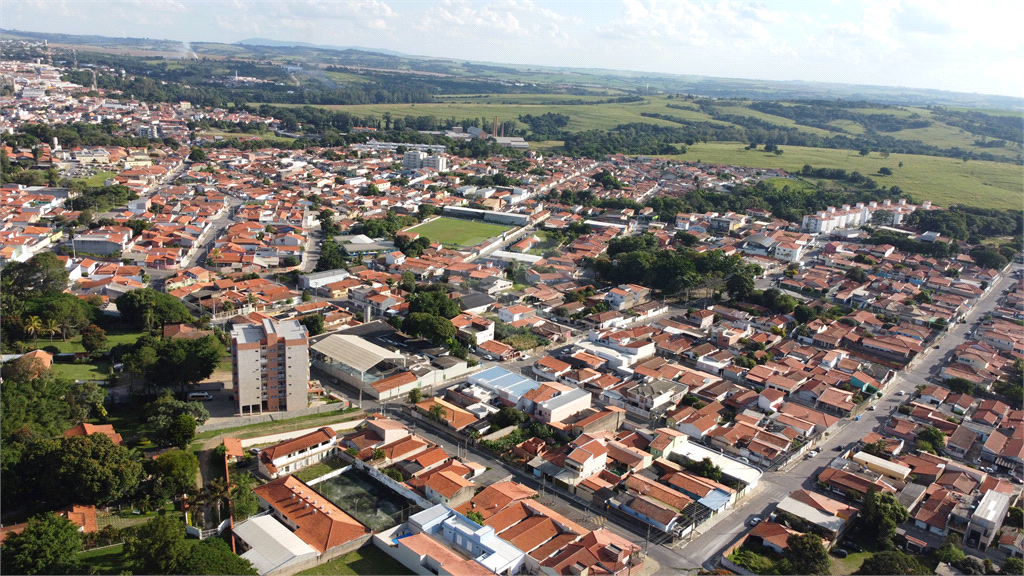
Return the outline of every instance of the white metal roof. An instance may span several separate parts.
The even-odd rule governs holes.
[[[310,346],[314,350],[320,352],[336,361],[351,367],[361,372],[365,372],[385,359],[403,359],[402,354],[390,351],[384,348],[371,343],[355,335],[333,334]]]
[[[252,548],[240,556],[249,560],[261,575],[268,573],[294,560],[317,555],[317,551],[303,541],[270,515],[247,519],[235,527],[233,532]]]

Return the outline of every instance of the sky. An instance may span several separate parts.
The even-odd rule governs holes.
[[[802,80],[936,89],[1024,97],[1024,2],[993,0],[791,0],[787,1],[687,0],[573,0],[554,2],[539,0],[203,0],[0,0],[0,29],[231,43],[254,37],[327,45],[383,48],[408,54],[510,64],[561,66],[772,80]]]

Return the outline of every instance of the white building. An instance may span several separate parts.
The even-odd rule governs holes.
[[[236,404],[236,414],[248,414],[305,409],[308,405],[309,355],[306,328],[295,319],[277,323],[267,318],[259,325],[236,325],[231,332],[233,387]]]

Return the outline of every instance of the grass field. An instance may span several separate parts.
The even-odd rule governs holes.
[[[374,545],[370,544],[347,554],[316,567],[299,573],[299,575],[312,575],[317,576],[338,575],[342,576],[359,575],[409,575],[414,574],[400,563],[386,554]]]
[[[742,143],[711,142],[690,146],[687,154],[670,157],[681,160],[799,171],[805,163],[815,167],[838,168],[859,172],[876,180],[881,187],[896,185],[913,196],[915,201],[930,200],[937,205],[961,204],[986,208],[1020,209],[1024,200],[1024,169],[1013,164],[977,161],[964,162],[958,159],[916,155],[894,154],[884,159],[875,152],[865,157],[854,151],[783,146],[784,154],[780,156],[757,151],[746,151]],[[893,176],[881,176],[876,173],[883,166],[892,168]],[[901,161],[905,165],[901,168],[897,167]]]
[[[117,177],[117,173],[110,171],[102,171],[86,179],[79,179],[84,181],[87,187],[102,187],[107,179]]]
[[[48,337],[39,340],[38,345],[43,348],[48,348],[52,346],[62,353],[74,353],[85,352],[80,335],[69,339],[67,342],[62,341],[59,337],[55,337],[51,344]],[[133,344],[147,332],[132,331],[122,328],[112,328],[106,332],[107,340],[107,347],[110,348],[118,344]]]
[[[125,559],[123,551],[123,544],[118,544],[112,546],[90,550],[78,554],[78,558],[86,565],[95,568],[95,574],[106,575],[115,575],[123,573],[129,568],[125,565]]]
[[[450,218],[439,218],[425,224],[414,227],[413,230],[421,236],[446,245],[474,246],[488,239],[500,235],[513,227],[503,225]]]
[[[51,369],[56,376],[78,380],[104,380],[108,377],[107,370],[110,362],[104,359],[92,364],[81,364],[61,363],[55,362],[51,365]]]

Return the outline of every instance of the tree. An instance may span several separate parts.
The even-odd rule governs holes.
[[[946,438],[944,433],[936,427],[931,426],[927,426],[924,430],[918,433],[916,438],[917,440],[926,442],[938,449],[945,447]]]
[[[70,503],[103,505],[117,500],[134,492],[142,477],[142,466],[128,449],[114,444],[107,435],[100,434],[41,440],[29,446],[25,455],[24,478],[35,492],[37,498],[58,505],[65,505]]]
[[[156,400],[146,405],[143,409],[142,417],[143,421],[154,433],[155,438],[166,445],[175,445],[172,440],[172,431],[180,415],[185,415],[192,419],[193,423],[201,425],[211,416],[201,402],[187,402],[175,399],[172,393],[168,389]]]
[[[50,343],[52,344],[53,340],[53,336],[60,332],[60,327],[57,321],[53,318],[49,318],[44,321],[42,331],[46,333],[50,336]]]
[[[151,288],[144,288],[127,292],[118,297],[115,302],[124,320],[140,329],[149,329],[157,325],[184,323],[190,323],[193,319],[192,315],[180,300],[169,294],[157,291]]]
[[[152,345],[158,356],[158,362],[150,367],[147,374],[148,379],[155,384],[168,388],[177,388],[183,392],[209,377],[214,371],[224,355],[224,346],[215,335],[208,335],[197,339],[173,339],[151,340],[140,339],[135,345]]]
[[[957,546],[950,542],[946,542],[936,551],[935,556],[940,562],[944,562],[948,564],[952,564],[963,560],[966,556],[964,552]]]
[[[154,491],[157,496],[163,498],[173,499],[189,492],[195,492],[196,478],[199,471],[197,458],[192,452],[180,449],[167,451],[156,458],[151,465],[151,471],[154,476]]]
[[[812,321],[818,317],[817,312],[812,308],[804,304],[800,304],[795,307],[793,314],[797,322],[801,324],[805,324]]]
[[[504,406],[492,417],[492,423],[501,428],[512,426],[517,426],[521,424],[527,419],[527,415],[523,412],[513,407]]]
[[[787,545],[786,558],[790,561],[793,574],[831,574],[830,560],[821,537],[813,533],[791,534],[787,539]]]
[[[440,422],[444,421],[445,417],[447,416],[447,412],[444,406],[438,403],[434,403],[429,409],[429,413],[432,418],[437,421]]]
[[[409,391],[409,402],[412,404],[417,404],[422,401],[423,395],[421,389],[417,387]]]
[[[183,450],[187,449],[189,444],[195,436],[196,426],[196,421],[191,415],[182,413],[175,418],[167,431],[167,437],[170,445],[175,446]]]
[[[896,550],[878,552],[866,559],[859,570],[853,573],[859,575],[879,575],[908,576],[926,574],[931,572],[913,557]]]
[[[33,337],[35,343],[37,343],[39,333],[43,327],[43,321],[37,316],[31,316],[24,322],[23,328],[26,333]]]
[[[206,152],[202,148],[198,147],[193,147],[188,155],[188,159],[193,162],[202,162],[206,161],[207,157]]]
[[[30,294],[49,293],[59,293],[68,287],[69,275],[62,262],[53,252],[42,252],[24,262],[11,262],[4,268],[2,278],[0,282],[4,292],[8,292],[19,298],[24,298]]]
[[[207,483],[205,490],[205,495],[208,502],[215,507],[218,518],[218,525],[222,520],[222,506],[228,503],[231,497],[231,490],[225,479],[221,478],[216,478]]]
[[[233,553],[228,545],[222,538],[208,538],[191,546],[188,555],[178,569],[178,574],[193,575],[218,575],[222,574],[243,575],[254,575],[259,574],[250,561]]]
[[[752,277],[739,273],[735,273],[726,281],[726,288],[733,299],[740,301],[747,301],[755,290],[755,283]]]
[[[477,511],[469,511],[466,515],[467,518],[478,524],[482,526],[484,523],[484,519],[481,513]]]
[[[9,574],[78,574],[83,572],[77,556],[82,547],[82,537],[78,527],[63,516],[50,512],[45,512],[30,519],[23,532],[10,534],[0,548],[3,572]]]
[[[421,336],[428,339],[436,345],[441,345],[449,341],[455,337],[457,331],[451,321],[446,318],[432,314],[423,312],[410,313],[403,323],[403,329],[407,334]]]
[[[1018,576],[1024,572],[1024,563],[1021,559],[1013,557],[1008,557],[1003,563],[1001,567],[1000,574],[1008,576]]]
[[[381,448],[376,448],[371,451],[371,460],[377,460],[382,459],[386,457],[386,451]]]
[[[399,284],[399,288],[407,292],[411,293],[415,290],[416,286],[416,282],[415,277],[413,273],[409,271],[405,271],[401,273],[401,278]]]
[[[720,482],[722,477],[722,472],[720,467],[714,464],[712,460],[707,456],[700,461],[687,463],[686,467],[689,471],[701,476],[712,480],[716,482]]]
[[[952,378],[949,378],[944,381],[944,385],[950,388],[954,393],[963,394],[969,394],[973,391],[975,386],[973,382],[963,378],[956,377]]]
[[[325,333],[325,319],[323,315],[324,314],[316,313],[302,317],[299,321],[302,325],[306,327],[309,336],[316,336]]]
[[[1024,509],[1015,506],[1009,508],[1006,523],[1008,525],[1020,529],[1024,529]]]
[[[235,522],[240,522],[258,513],[260,509],[258,497],[252,492],[255,482],[252,476],[248,474],[240,473],[242,474],[235,474],[235,483],[231,490],[231,505],[233,516]]]
[[[446,319],[451,319],[463,313],[459,305],[459,301],[449,298],[448,295],[440,290],[418,291],[409,298],[409,309],[410,313],[428,313],[441,316]]]
[[[864,499],[863,513],[866,525],[874,527],[873,531],[876,543],[882,548],[888,550],[893,548],[896,527],[906,521],[909,516],[907,509],[899,502],[893,493],[887,492],[879,494],[870,488]]]
[[[283,266],[288,267],[292,267],[297,266],[301,263],[297,257],[289,255],[283,258],[281,262]]]
[[[167,515],[158,517],[139,527],[134,537],[128,539],[124,545],[124,555],[134,573],[161,575],[181,573],[181,568],[189,555],[189,545],[185,540],[184,526],[178,518]]]
[[[106,332],[101,328],[95,324],[91,324],[82,331],[81,337],[83,347],[90,354],[104,348],[107,342]]]

